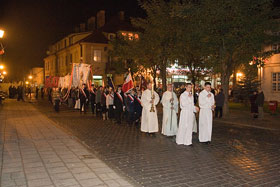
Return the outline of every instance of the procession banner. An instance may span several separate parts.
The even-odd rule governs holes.
[[[73,66],[73,76],[72,85],[75,87],[81,87],[83,83],[84,84],[87,84],[89,75],[91,70],[91,66],[88,64],[78,63],[74,63]]]

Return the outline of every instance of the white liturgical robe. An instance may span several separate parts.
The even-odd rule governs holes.
[[[158,120],[156,106],[157,105],[159,101],[159,97],[157,93],[154,90],[154,95],[155,97],[154,102],[154,106],[155,112],[150,112],[152,104],[150,103],[152,95],[152,91],[148,89],[146,89],[142,94],[141,100],[141,104],[143,108],[142,110],[141,125],[141,131],[151,133],[158,132]]]
[[[178,144],[191,145],[192,143],[192,136],[194,120],[195,117],[194,112],[196,112],[196,108],[195,108],[193,95],[190,96],[190,93],[186,91],[182,93],[180,97],[180,105],[181,111],[180,116],[179,127],[176,139],[176,143]]]
[[[161,102],[163,106],[163,111],[162,130],[162,134],[168,136],[172,136],[176,135],[177,131],[177,122],[178,104],[178,100],[176,94],[173,92],[167,91],[163,94]],[[172,93],[173,95],[173,100],[174,98],[173,105],[173,109],[171,109],[172,105],[170,100],[172,99]]]
[[[199,97],[199,105],[200,109],[199,118],[199,141],[202,142],[206,142],[211,141],[212,129],[212,123],[213,119],[212,114],[213,112],[211,107],[215,104],[214,96],[213,93],[204,90],[200,92]],[[210,95],[211,93],[211,97],[207,97],[209,93]]]

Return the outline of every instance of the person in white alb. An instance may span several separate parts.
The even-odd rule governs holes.
[[[162,99],[161,102],[163,106],[163,111],[162,130],[162,134],[168,136],[175,136],[177,132],[177,122],[178,104],[178,100],[176,95],[173,91],[173,88],[171,84],[167,86],[167,91],[163,93]]]
[[[200,92],[199,97],[199,105],[200,109],[199,118],[199,141],[203,143],[207,143],[209,144],[211,142],[212,130],[213,115],[213,111],[215,107],[215,102],[213,93],[211,93],[211,83],[207,82],[206,81],[204,88],[204,90]]]
[[[194,123],[193,122],[195,117],[194,112],[198,112],[199,110],[199,108],[194,105],[194,100],[192,92],[191,94],[192,88],[192,84],[187,82],[186,89],[181,95],[180,98],[180,105],[181,111],[180,116],[179,127],[178,132],[176,138],[176,143],[180,145],[181,144],[187,145],[190,146],[192,145],[192,137],[193,127]]]
[[[141,104],[143,108],[142,110],[141,125],[141,131],[144,132],[148,133],[153,136],[155,136],[154,132],[158,132],[158,121],[156,105],[157,105],[159,101],[159,97],[157,93],[153,90],[153,86],[152,83],[148,83],[147,88],[142,94],[141,100]]]

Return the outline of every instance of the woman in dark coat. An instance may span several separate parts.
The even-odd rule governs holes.
[[[254,91],[252,96],[250,97],[251,111],[251,112],[253,116],[253,118],[257,118],[258,116],[258,106],[256,100],[257,100],[257,96],[258,96],[256,91]]]

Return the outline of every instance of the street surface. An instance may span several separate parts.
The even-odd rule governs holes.
[[[95,117],[89,112],[86,114],[81,114],[77,111],[63,107],[59,113],[55,113],[51,105],[44,102],[40,101],[33,104],[36,108],[45,114],[59,125],[77,137],[91,148],[97,156],[116,171],[120,171],[128,177],[142,186],[280,186],[280,131],[231,125],[220,122],[215,122],[213,130],[212,142],[210,145],[200,144],[196,134],[193,139],[193,147],[180,146],[176,145],[172,139],[163,136],[158,133],[155,138],[141,133],[137,127],[125,125],[118,125],[114,124],[109,121],[103,121]]]
[[[18,102],[15,100],[5,100],[4,105],[0,105],[0,186],[5,187],[79,187],[106,186],[135,186],[128,182],[127,178],[121,176],[115,172],[102,161],[99,159],[76,139],[66,133],[59,128],[50,120],[36,109],[29,102]]]

